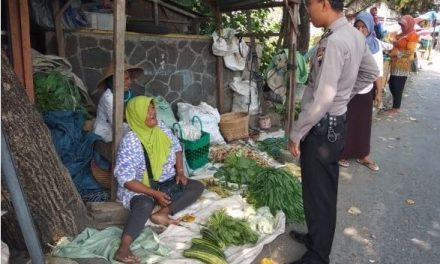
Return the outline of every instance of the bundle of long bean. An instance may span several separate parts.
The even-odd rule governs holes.
[[[273,214],[275,214],[277,210],[282,210],[285,214],[288,222],[296,222],[300,223],[304,221],[304,212],[302,200],[302,190],[301,183],[289,172],[282,169],[274,168],[265,168],[260,171],[249,185],[247,194],[248,202],[253,204],[258,208],[264,206],[268,206]]]

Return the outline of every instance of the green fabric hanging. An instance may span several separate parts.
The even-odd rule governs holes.
[[[296,82],[302,84],[303,84],[307,81],[308,75],[308,68],[307,63],[303,55],[297,51],[296,52],[296,68],[297,66],[296,73]],[[267,78],[267,73],[278,65],[278,62],[283,61],[287,62],[289,57],[288,58],[288,53],[289,53],[288,49],[283,49],[273,56],[271,61],[266,69],[264,73],[265,78]],[[287,82],[287,78],[285,78],[286,80],[286,84]],[[286,71],[286,69],[283,70]]]

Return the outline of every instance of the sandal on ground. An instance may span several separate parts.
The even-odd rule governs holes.
[[[379,171],[379,167],[378,166],[375,162],[371,161],[367,161],[358,159],[356,161],[360,164],[365,166],[371,170],[377,172],[375,171]]]
[[[345,167],[349,167],[349,165],[350,165],[348,161],[344,159],[340,159],[342,160],[339,160],[338,164],[340,165],[338,166]]]

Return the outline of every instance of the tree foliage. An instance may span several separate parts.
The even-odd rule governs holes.
[[[396,11],[401,14],[410,14],[416,16],[423,13],[434,9],[435,5],[434,1],[432,0],[389,0],[385,3],[389,4],[390,8]]]

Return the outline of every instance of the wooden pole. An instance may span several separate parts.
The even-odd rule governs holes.
[[[31,102],[34,103],[33,75],[32,66],[31,48],[30,39],[30,31],[29,16],[29,12],[28,1],[20,1],[20,15],[21,19],[20,19],[22,47],[23,57],[24,82],[25,89],[28,96]]]
[[[295,109],[295,97],[294,95],[296,83],[296,59],[295,55],[296,51],[296,46],[297,38],[296,31],[298,19],[298,11],[299,7],[298,4],[292,1],[288,1],[288,5],[284,8],[289,8],[288,12],[292,15],[289,16],[289,25],[290,25],[288,48],[289,46],[289,60],[288,58],[289,66],[289,74],[287,90],[286,113],[286,119],[285,136],[289,138],[291,126],[293,122],[294,113]]]
[[[24,1],[8,0],[9,26],[10,38],[13,66],[18,78],[25,88],[27,95],[33,104],[34,101],[33,77],[30,38],[29,13],[28,1]]]
[[[19,2],[15,0],[8,0],[8,8],[10,28],[10,33],[12,60],[15,71],[20,82],[24,85],[24,71],[22,62],[23,60],[22,47],[20,21],[19,6]]]
[[[115,67],[113,79],[114,86],[113,97],[113,135],[112,146],[113,164],[115,164],[117,147],[122,139],[123,129],[123,117],[124,103],[123,99],[124,87],[124,72],[125,36],[126,21],[125,16],[125,0],[116,0],[115,2],[114,16],[113,37],[114,49],[113,53],[114,63],[113,67]],[[111,187],[111,199],[113,202],[116,198],[116,187],[117,187],[114,176]]]
[[[223,110],[224,102],[224,89],[223,76],[224,72],[223,63],[223,57],[219,56],[217,56],[216,67],[216,75],[217,77],[216,81],[217,85],[217,107],[220,114],[224,113],[224,108]],[[222,25],[221,14],[219,10],[218,3],[216,7],[215,14],[216,28],[219,35],[223,34],[222,33]]]
[[[52,0],[52,7],[53,11],[54,23],[55,30],[57,42],[58,55],[62,57],[65,57],[65,43],[63,30],[61,22],[62,17],[65,11],[70,5],[73,1],[74,0],[69,0],[65,3],[61,9],[60,8],[60,0]]]
[[[156,26],[159,25],[159,18],[158,5],[157,1],[153,1],[153,5],[154,9],[153,7],[154,13],[153,15],[154,19],[154,23]]]

